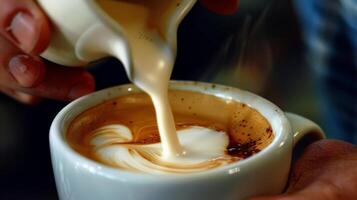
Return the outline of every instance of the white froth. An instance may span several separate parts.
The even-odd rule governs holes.
[[[95,132],[93,139],[91,140],[91,144],[95,146],[99,146],[108,144],[112,141],[124,143],[125,142],[130,142],[133,138],[132,134],[130,130],[130,129],[125,126],[119,125],[108,125],[95,130],[94,132]]]
[[[163,156],[163,151],[160,143],[150,144],[128,144],[133,138],[131,131],[126,127],[122,125],[109,125],[95,130],[91,143],[94,147],[94,152],[101,161],[110,165],[128,170],[149,173],[187,173],[201,171],[225,164],[230,161],[231,157],[226,155],[225,151],[229,141],[228,134],[203,127],[194,126],[181,130],[177,132],[179,140],[186,154],[180,156],[167,158]]]
[[[210,129],[202,127],[197,126],[193,126],[186,129],[181,130],[177,132],[179,140],[185,152],[185,156],[174,157],[169,159],[175,162],[182,162],[188,164],[196,164],[202,162],[219,157],[225,155],[225,151],[229,141],[227,134]]]

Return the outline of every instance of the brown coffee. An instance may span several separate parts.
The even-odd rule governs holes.
[[[257,111],[244,104],[234,101],[226,100],[210,95],[188,91],[181,91],[177,90],[169,92],[169,97],[174,116],[176,127],[178,131],[188,129],[191,127],[203,127],[208,129],[217,131],[217,134],[226,134],[229,140],[224,149],[225,156],[216,158],[217,163],[213,162],[203,169],[209,169],[250,157],[270,144],[274,137],[271,127],[266,119]],[[96,106],[84,112],[75,119],[70,125],[66,136],[70,144],[76,151],[89,158],[111,166],[118,167],[116,163],[103,158],[98,149],[110,146],[125,145],[129,148],[135,146],[147,146],[159,144],[160,138],[157,126],[154,108],[148,95],[141,93],[119,97]],[[164,171],[173,172],[192,172],[201,170],[202,164],[198,169],[196,165],[191,164],[179,166],[179,170],[171,170],[173,164],[164,163],[154,156],[141,150],[133,156],[143,156],[143,158],[155,163],[160,166],[161,164],[165,166]],[[108,129],[100,131],[101,127],[109,127],[118,124],[129,129],[133,135],[130,141],[123,141]],[[100,135],[101,137],[94,146],[92,140]],[[191,166],[195,170],[188,170]],[[99,140],[100,145],[96,146]],[[105,145],[102,140],[106,141]],[[207,164],[207,160],[203,163]]]

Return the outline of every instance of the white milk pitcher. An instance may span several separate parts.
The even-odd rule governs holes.
[[[193,6],[196,0],[105,0],[62,0],[58,1],[50,0],[37,0],[42,9],[46,12],[52,23],[53,27],[53,35],[49,46],[41,56],[53,62],[67,66],[83,66],[92,61],[105,57],[114,56],[121,60],[126,70],[128,77],[132,79],[133,51],[133,43],[136,43],[137,52],[140,52],[140,43],[145,42],[157,43],[159,48],[164,47],[171,54],[175,57],[176,53],[176,35],[178,26],[183,18]],[[138,56],[142,60],[144,56]]]

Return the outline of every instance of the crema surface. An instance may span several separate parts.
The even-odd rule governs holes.
[[[168,158],[164,157],[155,115],[155,110],[149,96],[143,93],[132,94],[116,98],[96,106],[84,112],[75,119],[70,126],[66,135],[70,144],[76,151],[89,158],[104,164],[129,171],[158,174],[163,173],[190,173],[208,170],[235,162],[255,154],[270,144],[274,137],[271,127],[265,118],[255,110],[239,102],[226,100],[213,96],[194,92],[177,90],[169,92],[169,100],[173,111],[178,138],[184,151],[184,155]]]

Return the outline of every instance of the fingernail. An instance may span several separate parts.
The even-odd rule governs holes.
[[[30,87],[34,85],[39,77],[41,72],[40,71],[37,61],[33,60],[30,56],[26,55],[18,55],[20,56],[16,56],[11,59],[8,65],[9,66],[9,70],[12,75],[16,80],[22,87]],[[29,64],[33,64],[30,67]]]
[[[92,84],[84,83],[76,85],[75,85],[70,91],[68,95],[68,98],[73,99],[75,99],[90,93],[93,92],[94,89]]]
[[[37,43],[39,35],[38,32],[39,31],[37,27],[36,21],[33,17],[33,16],[25,12],[18,12],[12,20],[9,29],[8,27],[8,31],[10,31],[12,35],[17,41],[22,49],[23,50],[29,53],[34,49],[36,43]]]

